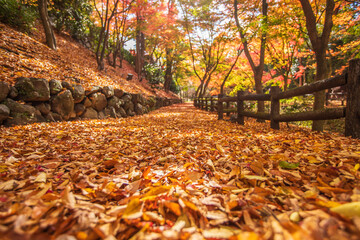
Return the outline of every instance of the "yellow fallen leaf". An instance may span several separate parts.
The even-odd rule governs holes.
[[[160,225],[164,225],[165,221],[165,219],[160,215],[154,212],[153,212],[148,211],[143,213],[143,219],[146,221],[154,221],[160,224]]]
[[[169,202],[167,201],[164,203],[165,207],[166,207],[177,216],[180,216],[181,214],[181,209],[179,204],[174,202]]]
[[[346,203],[336,207],[331,208],[330,210],[346,217],[350,218],[355,217],[355,216],[360,217],[360,202],[352,202],[350,203]]]
[[[172,228],[172,230],[179,232],[184,228],[186,227],[190,227],[191,226],[190,222],[188,218],[184,213],[183,215],[179,216],[179,217]]]
[[[106,185],[105,189],[106,189],[110,192],[114,191],[114,190],[116,186],[116,184],[115,183],[111,181],[111,182]]]
[[[88,193],[95,193],[95,190],[91,188],[86,188],[82,189],[84,190]]]
[[[216,220],[222,219],[220,220],[225,219],[227,219],[227,214],[224,212],[217,210],[213,211],[209,211],[206,213],[206,217],[209,219],[218,219]]]
[[[265,177],[254,175],[243,175],[244,178],[251,180],[261,180],[263,181],[268,179],[269,178]]]
[[[44,184],[43,189],[36,194],[37,195],[33,195],[37,198],[40,198],[47,193],[47,192],[52,186],[52,184],[50,183],[46,183],[48,184]]]
[[[219,152],[224,154],[225,152],[225,151],[221,145],[216,144],[216,147]]]
[[[71,191],[71,187],[68,185],[65,189],[63,199],[64,202],[68,204],[71,208],[74,208],[76,203],[76,200],[73,193]]]
[[[354,166],[353,170],[356,171],[360,168],[360,164],[358,163]]]
[[[41,183],[46,183],[47,177],[47,176],[45,172],[41,172],[36,178],[34,181],[34,182]]]
[[[259,240],[260,238],[256,233],[252,232],[242,232],[236,236],[236,239],[241,240],[241,239],[252,240]],[[302,239],[300,238],[294,238],[297,239]]]
[[[181,205],[183,205],[183,207],[185,206],[195,211],[198,211],[198,207],[193,203],[185,200],[183,199],[179,199],[180,206]]]
[[[124,212],[122,217],[126,219],[135,219],[141,217],[143,214],[142,210],[143,208],[143,204],[140,200],[139,198],[131,199],[127,206]]]
[[[316,204],[324,207],[331,208],[336,207],[341,205],[340,203],[332,201],[325,201],[318,199],[316,199]]]
[[[4,165],[0,165],[0,173],[7,172],[8,170],[8,166]]]
[[[152,196],[161,194],[167,192],[171,189],[171,186],[161,186],[159,187],[155,187],[150,189],[144,196]]]
[[[216,228],[205,230],[203,230],[203,234],[204,238],[219,239],[227,239],[233,236],[234,235],[233,231],[230,230],[226,228],[220,227],[222,228]]]
[[[4,182],[0,184],[0,190],[2,190],[6,191],[11,190],[17,187],[18,185],[17,181],[15,180],[10,180],[5,182]]]
[[[188,162],[184,164],[183,168],[188,168],[194,165],[194,162]]]
[[[306,156],[305,158],[307,159],[309,163],[314,164],[318,164],[322,162],[323,161],[313,156]]]

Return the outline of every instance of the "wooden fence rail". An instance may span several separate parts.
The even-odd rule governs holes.
[[[271,128],[276,129],[280,129],[280,122],[315,120],[325,120],[341,118],[345,117],[345,135],[355,138],[360,138],[360,59],[354,59],[349,62],[349,68],[348,73],[340,76],[330,78],[297,88],[282,92],[280,88],[276,86],[270,88],[270,94],[250,94],[239,90],[236,97],[231,97],[219,95],[218,97],[198,98],[194,98],[194,106],[209,111],[217,111],[219,120],[223,119],[224,113],[237,112],[237,123],[244,124],[244,117],[250,117],[258,119],[269,120]],[[311,111],[286,114],[280,114],[280,100],[307,94],[312,94],[315,92],[324,90],[345,85],[347,93],[346,107],[326,109],[319,111]],[[270,113],[252,112],[244,110],[244,101],[270,101]],[[236,109],[230,107],[232,102],[237,104]],[[223,104],[226,103],[225,109]]]

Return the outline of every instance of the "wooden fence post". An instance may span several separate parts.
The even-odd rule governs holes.
[[[197,98],[195,96],[194,101],[194,106],[197,107]]]
[[[279,122],[274,120],[275,116],[279,115],[280,113],[280,103],[279,99],[275,99],[274,95],[275,97],[278,93],[282,92],[281,91],[280,87],[276,86],[272,86],[270,89],[271,100],[270,119],[271,122],[270,123],[272,129],[280,129],[280,125]]]
[[[217,107],[218,115],[218,120],[222,120],[223,118],[223,102],[220,101],[220,100],[223,96],[223,94],[219,94],[218,97],[218,109]]]
[[[214,111],[214,100],[212,96],[211,95],[210,102],[210,112]]]
[[[345,121],[345,136],[351,136],[354,138],[360,138],[360,59],[354,59],[349,62],[349,67],[347,79],[347,103]]]
[[[245,95],[245,92],[243,91],[238,91],[237,94],[237,123],[243,125],[244,125],[244,116],[241,114],[240,114],[243,110],[244,112],[244,101],[239,98],[244,95]]]
[[[210,98],[206,98],[206,111],[209,111],[210,110],[209,99]]]

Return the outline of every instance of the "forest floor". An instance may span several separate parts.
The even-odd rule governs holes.
[[[45,45],[45,35],[41,24],[38,24],[30,35],[19,32],[4,24],[0,23],[0,81],[4,81],[10,84],[14,84],[16,77],[29,77],[61,80],[76,84],[80,84],[89,90],[92,86],[112,86],[131,93],[141,93],[147,96],[157,96],[171,98],[179,98],[174,94],[165,92],[151,87],[146,79],[139,81],[133,66],[124,60],[121,69],[118,61],[116,69],[109,65],[105,58],[105,70],[101,71],[97,70],[97,64],[95,54],[91,51],[83,46],[68,35],[64,33],[56,33],[57,48],[56,52]],[[133,74],[134,78],[130,81],[126,80],[127,74]]]
[[[281,130],[271,130],[268,124],[247,120],[244,126],[229,122],[216,120],[216,115],[196,109],[187,103],[162,108],[145,115],[122,119],[114,119],[35,124],[1,129],[0,134],[0,234],[3,239],[158,239],[359,239],[360,233],[360,141],[332,133],[316,133],[304,128],[281,126]]]

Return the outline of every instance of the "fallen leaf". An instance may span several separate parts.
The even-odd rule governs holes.
[[[140,200],[139,198],[137,198],[130,200],[130,201],[127,205],[127,206],[122,216],[122,218],[129,219],[133,219],[140,218],[143,214],[142,210],[143,208],[143,204]]]
[[[284,169],[294,169],[298,168],[299,164],[300,163],[290,163],[286,161],[280,161],[279,164],[280,167]]]
[[[360,217],[360,202],[353,202],[349,203],[346,203],[336,207],[331,208],[330,210],[346,217],[350,218],[357,217],[355,216]]]

